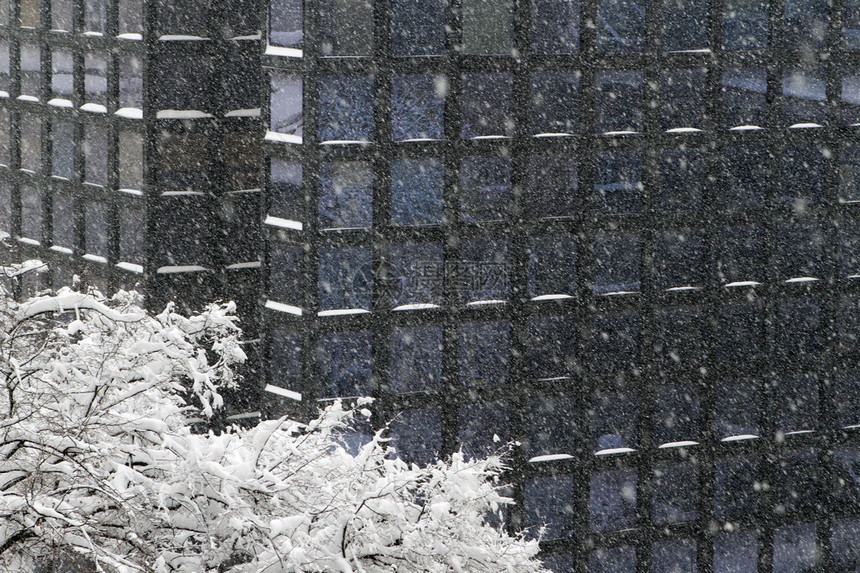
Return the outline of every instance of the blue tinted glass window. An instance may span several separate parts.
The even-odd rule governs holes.
[[[272,157],[270,161],[270,178],[269,207],[268,211],[272,216],[283,219],[297,221],[304,221],[304,196],[301,163],[296,161],[288,161]]]
[[[392,34],[391,43],[392,54],[397,57],[440,55],[444,53],[446,41],[445,30],[446,16],[445,12],[447,4],[444,0],[393,0],[391,7]]]
[[[785,452],[778,456],[774,469],[773,498],[776,513],[795,512],[799,511],[810,513],[815,512],[818,501],[818,495],[816,483],[818,470],[818,458],[815,449],[809,448]]]
[[[773,409],[774,425],[777,430],[786,433],[814,430],[818,427],[819,397],[819,382],[818,377],[812,374],[796,374],[794,375],[784,375],[773,381]]]
[[[462,137],[466,139],[485,137],[505,137],[513,135],[514,125],[511,106],[513,85],[512,75],[504,73],[472,73],[463,75],[462,82],[461,111],[462,117]]]
[[[118,217],[120,221],[119,236],[119,261],[142,265],[144,262],[144,244],[145,240],[144,221],[144,210],[141,205],[124,205],[120,204],[118,208]]]
[[[366,331],[330,333],[320,336],[317,349],[317,360],[320,376],[320,398],[360,396],[370,395],[371,389],[371,372],[372,334]]]
[[[301,137],[303,132],[303,90],[302,78],[299,76],[275,72],[271,74],[270,95],[270,113],[271,117],[270,128],[274,132]]]
[[[754,514],[758,511],[760,492],[759,482],[761,478],[760,471],[760,462],[758,456],[737,456],[716,460],[714,467],[714,515],[720,518],[733,519]]]
[[[697,466],[691,463],[674,464],[660,463],[654,466],[652,483],[653,491],[652,522],[656,525],[669,525],[696,521],[699,517],[699,504],[698,493],[699,478]]]
[[[789,361],[817,357],[822,350],[822,342],[818,337],[822,322],[820,301],[813,299],[792,298],[778,301],[776,311],[775,345],[778,358]]]
[[[449,287],[457,294],[459,300],[464,303],[474,303],[484,301],[503,301],[508,299],[510,286],[507,262],[509,245],[506,240],[475,238],[462,240],[460,247],[460,262],[446,269]]]
[[[620,448],[635,448],[637,444],[638,408],[637,393],[633,391],[610,391],[602,390],[594,393],[591,398],[591,406],[589,412],[591,419],[591,447],[593,452],[611,452]]]
[[[460,205],[462,221],[471,222],[506,220],[510,215],[511,189],[511,166],[510,159],[502,157],[473,157],[461,160],[460,173]]]
[[[700,129],[704,127],[705,94],[707,87],[706,74],[705,70],[695,69],[664,71],[660,73],[661,129],[666,130],[682,128],[695,128]]]
[[[403,226],[437,224],[442,222],[443,206],[444,169],[442,162],[436,159],[397,159],[391,162],[391,221],[393,225],[405,225]]]
[[[783,120],[786,125],[790,125],[810,123],[821,124],[826,123],[827,112],[826,105],[826,81],[824,71],[819,68],[812,69],[790,68],[784,71],[782,82],[782,104]]]
[[[463,48],[464,53],[475,55],[509,55],[513,46],[513,24],[514,4],[513,0],[462,0],[462,26]]]
[[[767,103],[766,99],[767,85],[766,70],[762,68],[740,68],[724,70],[722,77],[722,119],[723,127],[730,128],[741,126],[764,126],[767,122]]]
[[[303,378],[302,371],[302,337],[297,331],[283,328],[271,328],[268,333],[269,367],[269,381],[274,385],[296,391],[301,391]]]
[[[529,318],[527,325],[528,331],[525,368],[528,376],[537,379],[551,379],[566,378],[570,376],[576,367],[576,342],[578,338],[577,326],[570,316],[542,316]]]
[[[661,371],[668,371],[679,368],[697,370],[704,365],[706,357],[706,349],[705,338],[707,334],[707,324],[702,312],[694,308],[666,308],[654,310],[654,359]]]
[[[9,42],[6,40],[0,40],[0,91],[5,92],[4,96],[7,97],[10,91],[10,61]],[[0,1],[0,5],[2,5],[2,1]]]
[[[304,254],[302,247],[285,244],[273,241],[269,243],[269,262],[268,266],[269,298],[275,301],[289,304],[300,307],[304,306],[302,300],[303,286],[304,282],[302,278]]]
[[[653,418],[654,424],[653,431],[654,443],[659,446],[674,443],[696,441],[700,438],[701,417],[699,392],[697,387],[691,384],[662,386],[655,389]]]
[[[559,55],[564,54],[574,54],[579,51],[580,21],[580,5],[579,0],[532,0],[531,5],[531,48],[534,53]]]
[[[320,51],[323,56],[371,56],[373,49],[373,8],[371,0],[320,0],[319,5]]]
[[[528,458],[533,459],[539,456],[546,456],[556,454],[573,454],[576,446],[574,433],[575,429],[575,398],[573,394],[547,394],[541,396],[530,398],[527,403],[526,429],[525,440],[523,445]]]
[[[644,189],[642,181],[642,157],[639,151],[605,151],[597,154],[595,169],[595,209],[604,214],[624,214],[640,212],[642,206],[642,193]]]
[[[54,120],[51,125],[51,174],[56,177],[59,177],[71,180],[74,176],[74,125],[70,122],[58,120]]]
[[[533,134],[572,134],[577,132],[578,122],[578,96],[580,76],[578,72],[570,73],[548,73],[544,72],[531,74],[531,130]]]
[[[600,233],[595,237],[594,252],[594,274],[593,287],[595,294],[605,294],[635,292],[640,290],[640,254],[641,242],[638,233]]]
[[[391,335],[390,364],[390,391],[401,393],[439,390],[441,386],[442,368],[442,328],[437,325],[393,327]]]
[[[860,450],[853,448],[836,448],[833,454],[833,470],[835,474],[835,478],[831,486],[831,493],[833,501],[839,506],[849,508],[855,512],[860,506]]]
[[[760,436],[760,425],[762,397],[762,382],[751,379],[732,379],[718,382],[715,391],[715,420],[717,435],[720,439],[754,436]]]
[[[608,53],[624,53],[642,51],[645,45],[645,8],[639,1],[613,0],[598,0],[597,13],[598,26],[597,31],[597,47],[599,52]]]
[[[526,481],[524,497],[525,525],[531,537],[536,537],[537,531],[541,526],[546,526],[543,539],[554,539],[567,536],[573,533],[574,518],[573,501],[574,480],[572,476],[568,475],[539,477]]]
[[[709,43],[708,38],[709,25],[708,3],[697,0],[663,0],[662,14],[661,46],[664,51],[696,50],[708,48]]]
[[[754,362],[760,358],[764,350],[764,318],[762,307],[755,303],[741,303],[737,304],[722,305],[718,311],[720,336],[716,340],[715,357],[717,361],[725,365],[736,365],[750,362]]]
[[[842,35],[844,48],[854,50],[860,49],[860,0],[845,0],[843,3],[843,26]]]
[[[104,203],[95,201],[88,201],[85,205],[84,213],[85,217],[85,247],[87,253],[93,255],[104,258],[108,256],[109,240],[108,234],[110,229],[108,205]]]
[[[595,115],[595,129],[598,133],[613,132],[640,132],[643,128],[644,77],[642,72],[636,71],[601,71],[596,74],[597,97]]]
[[[28,114],[19,114],[19,160],[21,169],[37,173],[41,172],[42,162],[41,146],[42,142],[42,126],[41,119],[35,116]],[[92,130],[98,128],[90,128],[87,133],[92,133]],[[106,147],[101,149],[106,155]]]
[[[756,533],[736,532],[734,533],[718,533],[714,540],[713,551],[713,573],[754,573],[758,571],[758,537]]]
[[[856,369],[847,369],[836,372],[833,377],[833,384],[834,388],[832,405],[835,421],[839,427],[843,427],[860,425],[860,372]]]
[[[682,150],[664,149],[659,152],[658,176],[659,191],[657,199],[657,206],[659,210],[664,212],[681,211],[691,211],[699,209],[701,205],[706,175],[706,166],[703,152],[696,150]]]
[[[373,89],[374,83],[373,76],[327,76],[320,79],[319,90],[320,105],[319,114],[319,138],[321,142],[329,142],[344,141],[349,142],[372,141],[374,137]]]
[[[777,267],[779,278],[785,280],[798,278],[821,277],[823,272],[825,239],[823,231],[818,225],[812,222],[798,221],[776,224],[776,245]]]
[[[827,0],[785,0],[784,8],[783,35],[785,49],[812,52],[819,51],[825,48],[826,37],[830,18]]]
[[[505,402],[488,402],[490,403],[463,405],[459,407],[459,440],[460,446],[467,458],[484,457],[496,451],[506,443],[508,434],[508,409]]]
[[[802,524],[779,527],[773,531],[773,573],[803,573],[809,571],[816,571],[818,550],[816,538],[816,524]]]
[[[320,310],[359,309],[370,310],[372,302],[372,253],[370,247],[359,246],[355,247],[340,247],[320,248],[319,253],[319,268],[318,291]]]
[[[354,228],[368,227],[372,224],[373,178],[371,163],[362,161],[336,161],[322,164],[319,171],[319,194],[318,198],[319,220],[321,229]]]
[[[860,201],[860,146],[847,145],[842,148],[840,156],[839,183],[839,200],[843,203]]]
[[[508,379],[508,367],[510,326],[507,322],[497,321],[468,322],[461,325],[459,333],[459,352],[458,365],[460,382],[467,386],[493,386],[506,383]]]
[[[303,43],[303,0],[270,0],[270,15],[269,22],[270,28],[268,41],[271,45],[292,48],[301,48]]]
[[[107,16],[106,14],[107,0],[85,0],[84,5],[84,31],[103,33],[105,32]]]
[[[119,94],[119,108],[133,108],[142,110],[143,106],[143,65],[140,57],[128,54],[120,54],[118,60],[120,93]]]
[[[72,100],[74,90],[73,67],[73,55],[71,50],[65,49],[53,49],[51,53],[51,78],[52,96]]]
[[[52,201],[52,244],[58,246],[72,250],[75,246],[75,203],[73,194],[57,191],[53,193]]]
[[[0,234],[11,235],[12,217],[12,212],[11,184],[6,181],[0,181]]]
[[[726,209],[735,209],[754,208],[763,206],[769,179],[768,163],[769,155],[765,148],[749,147],[728,147],[723,149],[721,169],[723,181],[717,199],[719,207]]]
[[[104,55],[97,53],[86,53],[84,61],[84,74],[85,98],[86,102],[99,104],[103,106],[107,106],[107,74],[108,62]]]
[[[528,281],[530,297],[545,297],[555,295],[573,295],[576,284],[576,240],[573,234],[555,234],[532,237],[529,239],[528,256]]]
[[[857,343],[860,338],[860,301],[854,297],[848,296],[840,298],[837,304],[834,320],[837,338],[837,350],[841,353],[855,353],[860,347]]]
[[[396,141],[423,139],[442,139],[444,135],[443,125],[444,121],[445,97],[447,90],[447,82],[444,77],[427,74],[394,75],[392,89],[392,138]]]
[[[425,465],[436,461],[441,451],[442,415],[441,408],[427,408],[425,409],[410,409],[399,412],[391,422],[390,431],[393,446],[397,451],[400,458],[409,463]]]
[[[572,555],[568,554],[554,554],[540,557],[545,568],[554,573],[564,573],[573,570],[574,559]]]
[[[764,229],[758,226],[750,225],[723,228],[719,234],[719,243],[717,267],[718,280],[725,284],[730,284],[742,282],[762,282],[766,275],[766,251],[764,247]]]
[[[635,469],[616,470],[592,473],[590,480],[589,519],[590,531],[595,532],[607,532],[636,527],[637,473]]]
[[[107,186],[108,170],[108,133],[107,129],[89,125],[85,127],[83,146],[85,168],[84,171],[84,182],[103,186]]]
[[[592,324],[590,356],[592,368],[600,372],[607,373],[636,367],[639,361],[640,351],[641,322],[638,315],[631,313],[615,313],[594,316]]]
[[[444,273],[442,244],[438,243],[402,243],[392,245],[390,257],[390,288],[391,306],[395,308],[405,305],[424,304],[442,305]]]
[[[656,233],[656,258],[655,262],[656,286],[660,289],[680,288],[703,285],[704,277],[703,259],[704,251],[704,238],[701,232],[694,230],[676,230]]]
[[[652,573],[695,573],[697,570],[697,549],[695,541],[687,539],[681,540],[665,541],[654,543],[652,555]]]
[[[860,68],[852,68],[845,71],[841,83],[841,114],[843,123],[850,125],[855,125],[860,123]]]
[[[38,98],[41,97],[41,82],[42,78],[41,69],[41,49],[39,45],[35,44],[21,44],[19,48],[20,52],[20,94]]]
[[[588,573],[628,573],[636,570],[637,566],[636,551],[634,547],[628,546],[623,547],[603,548],[592,551],[589,556],[588,567]]]
[[[781,201],[796,202],[796,207],[801,208],[808,203],[819,203],[827,199],[827,173],[832,169],[830,160],[831,154],[830,150],[824,146],[814,145],[783,146],[780,155],[782,162],[782,175],[779,193]]]
[[[860,520],[853,518],[851,519],[838,519],[833,521],[831,533],[831,553],[834,570],[840,572],[846,572],[857,571],[860,567]]]
[[[762,50],[768,48],[768,19],[769,5],[768,0],[726,0],[723,6],[723,49],[733,51]]]
[[[576,159],[567,155],[544,154],[535,154],[530,157],[529,167],[526,212],[530,219],[543,219],[573,217],[576,213],[576,196],[578,185],[578,173]]]

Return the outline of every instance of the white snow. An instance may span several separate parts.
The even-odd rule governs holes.
[[[367,144],[370,142],[366,140],[327,140],[321,142],[320,141],[321,145],[327,145],[356,144]]]
[[[142,265],[126,262],[118,262],[115,266],[120,269],[139,274],[141,274],[144,272],[144,268]]]
[[[702,129],[691,127],[679,127],[677,128],[666,129],[666,133],[687,133],[702,132]]]
[[[819,128],[823,127],[821,124],[808,122],[797,123],[788,127],[791,129],[800,129]]]
[[[277,227],[301,231],[303,230],[303,225],[301,222],[292,220],[275,217],[267,215],[264,221],[264,224]]]
[[[758,435],[748,434],[740,434],[742,435],[732,436],[726,437],[721,439],[721,442],[730,442],[748,440],[754,439],[758,439],[759,437]]]
[[[762,283],[755,281],[738,281],[725,284],[724,287],[739,287],[756,286],[760,286]]]
[[[637,131],[629,130],[620,130],[616,131],[609,131],[603,132],[603,135],[607,136],[628,135],[637,134],[638,132]]]
[[[225,267],[227,269],[238,270],[242,269],[261,268],[261,261],[257,260],[258,261],[251,261],[241,262],[230,264]]]
[[[158,110],[156,115],[157,119],[194,119],[209,118],[213,117],[212,114],[199,110],[184,110],[167,109],[163,110]]]
[[[51,245],[50,250],[64,254],[73,254],[73,250],[72,249],[56,245]]]
[[[19,237],[17,240],[22,243],[31,245],[35,245],[37,246],[42,244],[37,240],[25,237]]]
[[[562,460],[573,459],[573,456],[566,454],[550,454],[546,455],[541,455],[533,457],[528,460],[529,463],[537,463]]]
[[[689,447],[699,445],[699,442],[688,440],[684,441],[680,441],[672,442],[665,443],[659,446],[658,449],[666,449],[682,447]]]
[[[207,268],[197,265],[173,265],[171,266],[163,266],[158,268],[156,272],[159,274],[172,274],[183,273],[198,272],[207,271]]]
[[[31,95],[19,95],[16,99],[20,101],[35,102],[39,102],[39,98]]]
[[[301,393],[285,389],[271,384],[267,384],[263,391],[268,392],[288,398],[297,401],[302,401],[302,395]]]
[[[573,299],[574,297],[568,294],[546,294],[544,295],[539,295],[531,298],[530,301],[539,301],[558,300]]]
[[[119,188],[117,191],[121,193],[128,194],[126,195],[138,196],[142,197],[144,194],[142,190],[137,189],[123,188]]]
[[[402,311],[421,310],[436,309],[441,307],[437,304],[427,303],[413,303],[411,304],[405,304],[397,306],[392,309],[394,311]]]
[[[165,191],[160,194],[164,197],[189,196],[202,196],[206,194],[200,191],[188,190],[175,190],[173,191]]]
[[[47,103],[51,106],[61,108],[73,108],[73,103],[71,100],[62,98],[51,98]]]
[[[785,283],[798,283],[813,282],[821,280],[815,277],[796,277],[785,280]]]
[[[225,113],[225,117],[259,117],[261,114],[261,108],[250,108],[246,109],[242,109],[232,110]]]
[[[608,448],[597,451],[595,455],[601,456],[635,452],[637,450],[627,447],[619,447],[615,448]]]
[[[729,131],[739,131],[758,130],[762,130],[763,128],[759,126],[755,125],[739,125],[741,126],[736,126],[729,129]]]
[[[690,291],[694,291],[701,290],[701,287],[698,287],[689,285],[685,286],[671,287],[664,290],[667,292],[673,292]]]
[[[533,135],[533,137],[538,138],[544,138],[565,137],[572,136],[573,134],[566,132],[554,132],[550,133],[541,133]]]
[[[124,108],[120,108],[113,114],[117,116],[130,119],[143,119],[143,110],[140,108],[132,108],[126,107]]]
[[[102,264],[106,264],[108,261],[106,257],[88,253],[87,253],[82,256],[83,259]]]
[[[211,38],[194,35],[163,35],[159,36],[158,40],[165,41],[193,41],[208,40]]]
[[[0,90],[0,97],[7,98],[10,96],[9,92]]]
[[[107,107],[103,105],[95,103],[86,103],[79,107],[83,111],[94,113],[107,113]]]
[[[288,143],[297,144],[302,144],[302,136],[294,134],[285,134],[267,130],[265,135],[265,139],[269,141]]]
[[[468,139],[475,140],[487,140],[506,139],[510,139],[507,135],[482,135],[480,136],[474,136]]]
[[[302,316],[303,310],[299,307],[278,302],[270,300],[267,300],[265,304],[265,308],[298,316]]]
[[[466,304],[467,307],[483,306],[490,305],[506,304],[507,302],[506,300],[498,299],[486,299],[488,300],[473,301]]]
[[[328,316],[343,316],[350,315],[369,314],[371,311],[364,309],[336,309],[332,310],[319,311],[317,315],[321,317]]]
[[[268,55],[284,57],[301,58],[303,57],[303,49],[288,48],[268,45],[266,47],[265,54]]]
[[[123,33],[116,36],[118,39],[129,40],[143,40],[143,35],[139,33]]]

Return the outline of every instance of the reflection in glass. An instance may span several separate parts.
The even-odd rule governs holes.
[[[628,573],[637,569],[636,549],[631,546],[621,546],[623,547],[600,548],[593,551],[589,554],[588,573]]]
[[[303,0],[270,0],[269,31],[269,44],[276,46],[302,49],[303,41]]]
[[[818,458],[816,450],[811,448],[787,451],[778,455],[774,465],[773,494],[774,510],[778,513],[793,512],[814,513],[818,502],[818,490],[816,482],[818,471]]]
[[[728,533],[720,532],[715,536],[713,550],[713,573],[741,573],[754,572],[758,570],[758,537],[756,533],[748,532],[736,532]]]
[[[391,245],[390,262],[390,294],[392,309],[406,305],[441,305],[443,301],[443,252],[441,243],[399,243]]]
[[[444,121],[445,97],[447,89],[447,82],[443,76],[435,76],[428,74],[410,74],[408,75],[395,75],[393,79],[392,92],[392,138],[396,141],[423,139],[443,139],[444,135],[443,125]]]
[[[269,214],[274,217],[294,221],[304,221],[304,195],[302,179],[302,167],[300,162],[283,160],[278,158],[271,158],[270,163],[270,193]]]
[[[106,30],[107,14],[107,0],[84,0],[84,31],[104,34]]]
[[[271,300],[292,305],[298,307],[304,307],[302,297],[304,281],[303,279],[304,252],[301,246],[290,245],[271,240],[268,249],[268,298]]]
[[[653,431],[654,443],[658,446],[682,442],[696,441],[700,439],[701,414],[699,393],[696,386],[689,384],[685,385],[669,385],[658,387],[655,392],[654,403]]]
[[[75,203],[74,196],[70,193],[58,191],[53,193],[52,198],[52,245],[61,247],[67,249],[74,249],[75,245]]]
[[[20,44],[20,93],[27,96],[37,99],[41,97],[41,50],[39,45],[33,44]]]
[[[589,412],[591,419],[591,448],[593,452],[609,452],[623,448],[636,448],[638,441],[638,420],[639,422],[637,395],[636,391],[613,391],[599,390],[592,395]]]
[[[371,0],[320,0],[318,12],[320,35],[320,51],[323,56],[371,56],[373,49],[373,9]]]
[[[705,97],[707,88],[706,71],[701,69],[674,69],[660,72],[660,104],[661,116],[660,125],[663,130],[686,128],[702,129],[704,125]]]
[[[697,570],[697,549],[695,541],[688,539],[683,539],[679,540],[665,541],[654,543],[652,557],[652,573],[680,573],[684,572],[695,573]]]
[[[832,521],[831,544],[831,554],[833,571],[846,572],[857,571],[860,566],[860,520],[853,518],[847,519],[836,519]]]
[[[842,6],[843,27],[842,32],[843,48],[851,50],[855,50],[860,49],[860,0],[844,0]]]
[[[568,536],[573,533],[574,521],[573,499],[574,481],[572,475],[560,475],[539,477],[526,481],[524,497],[525,527],[530,531],[526,534],[530,537],[535,537],[539,528],[546,526],[543,539],[555,539]]]
[[[120,204],[118,208],[119,226],[119,261],[140,265],[144,264],[144,237],[145,213],[143,208],[135,205],[126,205]]]
[[[514,4],[513,0],[463,0],[462,13],[462,23],[463,53],[473,55],[510,55],[513,44],[513,22]]]
[[[755,208],[763,206],[769,180],[769,173],[768,166],[769,154],[766,148],[758,147],[738,147],[724,147],[721,164],[722,184],[717,199],[719,206],[724,209],[738,210],[746,208]]]
[[[20,28],[38,28],[40,24],[40,4],[39,0],[18,0]],[[13,2],[16,0],[9,0]]]
[[[39,188],[29,185],[21,186],[20,192],[21,210],[21,236],[41,243],[42,239],[43,225],[43,209],[42,192]]]
[[[533,53],[544,55],[560,55],[575,54],[579,52],[580,30],[580,0],[531,0],[531,49]]]
[[[618,313],[596,315],[592,321],[590,357],[592,369],[601,373],[608,374],[638,367],[640,356],[641,321],[637,313]]]
[[[392,0],[391,10],[392,34],[392,56],[399,57],[443,55],[446,46],[445,27],[447,2],[443,0]]]
[[[763,50],[768,47],[768,20],[769,4],[768,0],[725,0],[723,11],[723,49],[731,51]]]
[[[524,446],[527,458],[558,454],[574,455],[576,446],[575,431],[575,398],[572,393],[564,394],[547,394],[529,398],[526,408],[526,422]]]
[[[572,134],[577,132],[578,124],[579,72],[567,73],[554,73],[543,72],[531,74],[531,134]]]
[[[11,235],[12,218],[11,207],[12,202],[11,193],[11,183],[4,181],[0,181],[0,234]]]
[[[692,211],[700,209],[704,191],[706,175],[706,166],[704,153],[698,150],[684,149],[661,149],[658,155],[658,179],[659,191],[657,199],[657,206],[659,210],[664,212],[681,211]]]
[[[579,336],[576,325],[571,316],[536,316],[528,320],[528,335],[526,343],[526,350],[525,373],[529,378],[540,380],[564,379],[570,377],[577,367],[577,340]]]
[[[754,514],[758,512],[760,492],[759,482],[761,478],[759,457],[750,455],[723,458],[716,461],[714,467],[714,515],[719,518],[734,519]]]
[[[84,157],[84,182],[103,186],[107,186],[108,171],[108,131],[104,128],[88,125],[84,131],[83,151]]]
[[[372,76],[326,76],[320,79],[319,90],[320,103],[319,138],[321,142],[355,142],[372,141],[374,132],[373,93],[374,80]]]
[[[822,69],[787,68],[784,72],[782,80],[782,107],[784,123],[789,126],[799,124],[825,124],[827,115],[826,104],[826,78]]]
[[[370,227],[372,221],[373,175],[370,162],[361,161],[336,161],[323,163],[319,171],[319,189],[318,204],[320,228],[325,229]]]
[[[728,128],[743,126],[757,126],[761,127],[767,125],[767,80],[765,68],[746,68],[728,69],[722,72],[722,111],[723,127]]]
[[[594,249],[594,272],[593,287],[594,293],[599,295],[636,292],[640,291],[640,259],[641,241],[638,233],[598,233],[595,238]]]
[[[391,224],[401,226],[438,224],[442,222],[443,206],[444,166],[439,159],[404,159],[394,159],[391,164]]]
[[[11,142],[10,130],[11,124],[11,115],[7,109],[0,107],[0,165],[9,166],[10,162]]]
[[[636,213],[642,209],[642,193],[644,189],[642,181],[642,156],[640,151],[624,151],[614,150],[597,153],[595,164],[595,192],[594,209],[601,213],[614,215]]]
[[[572,234],[556,234],[533,237],[529,239],[528,257],[528,274],[529,294],[531,298],[549,295],[573,295],[576,284],[576,240]]]
[[[20,169],[37,173],[41,172],[42,155],[41,150],[42,123],[40,118],[36,116],[28,114],[21,114],[19,117],[20,125],[19,123],[20,134],[19,149]]]
[[[371,395],[372,334],[368,331],[356,331],[354,332],[338,332],[320,335],[317,348],[317,362],[320,379],[320,398],[350,397]]]
[[[356,246],[354,247],[328,247],[319,249],[319,276],[318,285],[319,307],[321,311],[329,310],[360,309],[370,310],[372,303],[372,253],[370,247]]]
[[[104,258],[108,256],[109,238],[108,234],[110,229],[109,218],[109,209],[107,204],[96,201],[89,201],[85,203],[84,216],[85,214],[85,251],[89,254]]]
[[[693,286],[702,286],[704,279],[704,267],[703,263],[704,249],[704,237],[700,231],[689,229],[674,230],[658,232],[656,238],[655,281],[657,289],[683,288]]]
[[[644,75],[639,71],[601,71],[596,74],[597,99],[595,114],[595,129],[597,133],[618,132],[641,132],[643,128]]]
[[[503,157],[470,157],[462,160],[460,170],[460,221],[471,222],[494,221],[505,220],[509,217],[511,197],[511,166],[510,159]]]
[[[697,466],[692,463],[673,464],[669,463],[659,463],[654,466],[652,484],[653,490],[652,523],[656,525],[669,525],[696,521],[699,517],[699,508],[698,490],[699,478]]]
[[[623,469],[592,473],[590,480],[589,519],[590,531],[598,533],[634,528],[638,519],[636,513],[637,491],[637,473],[635,469]]]
[[[10,82],[10,60],[9,41],[0,39],[0,92],[0,96],[4,97],[8,97],[11,89]]]
[[[142,35],[143,31],[143,0],[118,0],[118,33],[121,35]]]
[[[645,41],[645,10],[638,0],[598,0],[597,13],[597,48],[600,53],[622,53],[637,52],[644,49]]]
[[[106,57],[101,54],[91,52],[86,54],[84,62],[84,71],[85,101],[88,103],[95,103],[103,106],[107,106],[107,69],[108,65]]]
[[[462,138],[467,139],[489,137],[507,137],[513,135],[514,125],[511,105],[513,85],[512,75],[505,73],[472,73],[463,75],[462,82],[461,111],[462,115]]]
[[[761,431],[759,421],[761,417],[762,391],[762,383],[752,379],[732,379],[718,382],[715,394],[715,417],[716,429],[719,439],[759,436]]]
[[[74,151],[75,147],[74,128],[74,124],[68,121],[54,120],[51,124],[51,175],[70,180],[74,177]]]
[[[576,195],[578,187],[578,171],[576,158],[569,155],[545,154],[533,154],[530,158],[529,165],[528,184],[526,201],[526,213],[530,219],[545,219],[573,217],[576,213]]]
[[[662,7],[662,13],[661,46],[663,51],[679,51],[707,49],[709,44],[708,34],[709,26],[709,20],[708,3],[697,0],[663,0]]]
[[[860,68],[850,68],[845,71],[841,81],[841,114],[843,124],[852,125],[860,124]]]
[[[426,408],[424,409],[410,409],[399,412],[394,418],[391,423],[389,432],[392,439],[392,444],[400,458],[408,463],[425,465],[437,460],[441,451],[442,413],[440,408]]]
[[[271,76],[270,107],[270,129],[276,132],[301,137],[303,130],[302,78],[299,76],[275,72]]]
[[[453,289],[461,303],[497,302],[508,300],[510,287],[507,262],[509,246],[507,240],[478,238],[462,239],[460,247],[460,260],[458,264],[446,268],[448,288]]]
[[[458,436],[461,449],[467,458],[485,457],[500,449],[508,439],[508,408],[505,402],[498,401],[485,403],[464,405],[459,407],[459,432]]]
[[[119,70],[119,83],[120,87],[119,102],[119,108],[133,108],[142,110],[143,106],[143,72],[141,60],[138,56],[122,54],[119,58],[118,64]]]
[[[508,382],[508,354],[510,330],[510,326],[507,322],[497,321],[469,322],[461,324],[459,334],[459,353],[458,366],[460,382],[465,386],[482,387],[499,385]]]
[[[790,525],[776,528],[773,533],[773,573],[802,573],[808,571],[815,571],[819,552],[816,539],[816,523],[808,524]]]
[[[398,326],[392,329],[390,340],[390,374],[389,389],[396,393],[427,392],[441,389],[442,378],[442,329],[440,325]]]
[[[817,52],[825,49],[828,25],[830,20],[828,0],[785,0],[784,9],[783,31],[784,49],[809,52]]]
[[[61,49],[53,49],[51,53],[51,62],[52,74],[51,78],[52,92],[53,97],[71,100],[74,94],[73,71],[73,59],[72,50]]]

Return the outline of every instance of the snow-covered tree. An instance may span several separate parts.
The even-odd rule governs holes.
[[[47,571],[59,561],[84,563],[88,571],[145,572],[451,571],[542,572],[536,542],[514,537],[487,523],[486,516],[510,501],[500,494],[498,480],[504,466],[500,457],[468,461],[461,455],[423,467],[409,466],[393,456],[381,431],[350,451],[345,445],[355,421],[369,415],[364,402],[350,409],[336,402],[307,425],[284,419],[266,421],[251,429],[234,428],[221,433],[192,433],[187,421],[190,408],[209,416],[220,404],[219,389],[236,383],[233,367],[244,358],[232,304],[213,304],[198,315],[185,318],[169,308],[154,317],[143,310],[136,294],[121,292],[111,298],[65,290],[17,303],[0,291],[0,569],[8,571]]]

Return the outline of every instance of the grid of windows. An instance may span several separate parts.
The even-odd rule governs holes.
[[[373,394],[382,419],[394,417],[393,438],[401,457],[418,463],[461,447],[469,456],[487,453],[508,439],[517,439],[511,473],[517,505],[509,517],[512,528],[549,526],[542,541],[548,561],[557,571],[850,571],[860,565],[858,450],[858,261],[860,5],[856,0],[815,1],[464,0],[452,3],[421,0],[271,0],[266,55],[265,221],[268,277],[265,314],[271,386],[300,393],[306,413],[329,398]]]

